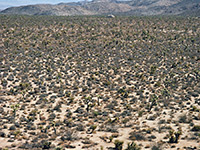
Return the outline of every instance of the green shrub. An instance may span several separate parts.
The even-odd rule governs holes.
[[[136,143],[132,142],[133,143],[128,143],[128,147],[124,150],[141,150],[141,149]]]
[[[122,150],[123,146],[123,141],[115,140],[114,145],[115,143],[115,148],[113,149],[118,150]]]
[[[199,125],[195,125],[192,129],[191,131],[200,131],[200,126]]]
[[[171,130],[169,133],[169,143],[178,143],[178,141],[180,137],[180,135],[183,133],[180,131],[174,132],[174,130]]]

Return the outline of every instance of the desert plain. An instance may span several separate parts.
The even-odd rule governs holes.
[[[64,149],[113,150],[194,150],[200,149],[200,18],[194,17],[119,17],[110,18],[103,16],[85,16],[69,17],[35,16],[0,15],[0,144],[0,149],[4,150],[11,149],[52,149],[59,150]]]

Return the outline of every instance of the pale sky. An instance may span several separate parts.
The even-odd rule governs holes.
[[[32,4],[55,4],[63,2],[65,3],[70,2],[84,1],[82,0],[0,0],[0,9],[4,9],[8,7],[15,6],[27,5]]]

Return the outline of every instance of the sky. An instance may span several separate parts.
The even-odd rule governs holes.
[[[3,9],[9,8],[7,7],[16,6],[26,5],[33,4],[55,4],[63,2],[65,3],[70,2],[74,1],[72,2],[83,1],[81,0],[0,0],[0,7],[1,11]]]

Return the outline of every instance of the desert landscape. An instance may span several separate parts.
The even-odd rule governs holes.
[[[34,16],[0,15],[0,117],[0,149],[4,150],[13,149],[51,149],[60,150],[64,149],[89,150],[188,150],[200,150],[200,17],[165,17],[161,16],[153,17],[122,17],[118,16],[111,18],[104,16],[78,16],[74,17]]]
[[[38,4],[15,6],[13,3],[13,7],[9,7],[0,11],[0,14],[31,15],[39,15],[62,16],[75,16],[80,15],[78,16],[89,15],[108,15],[110,14],[126,16],[155,16],[159,15],[182,16],[186,17],[187,16],[200,17],[200,0],[81,0],[77,1],[73,0],[72,1],[68,0],[66,3],[61,1],[60,3],[54,4],[45,3],[46,0],[42,0],[43,4]],[[14,3],[17,1],[12,0],[8,0]],[[0,9],[2,8],[1,6],[2,2],[0,2]],[[54,0],[57,1],[59,0]]]

